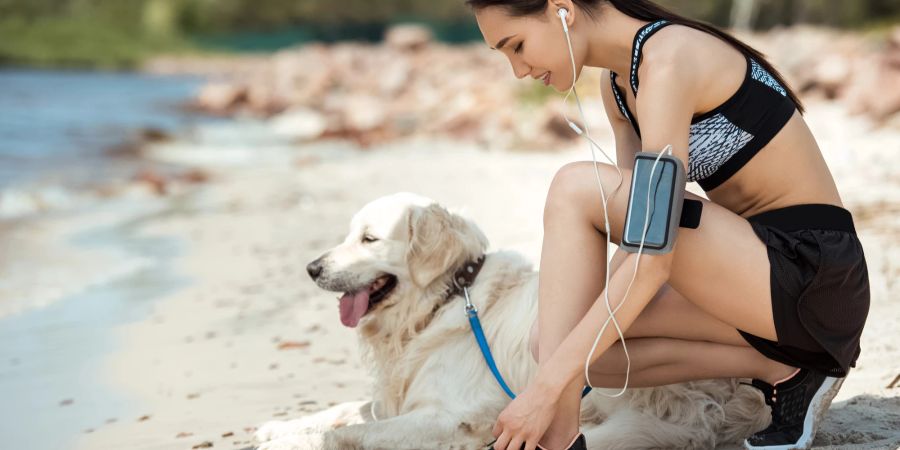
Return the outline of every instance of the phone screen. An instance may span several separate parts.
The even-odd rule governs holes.
[[[648,193],[648,182],[650,189],[649,203],[650,209],[649,224],[644,241],[644,247],[658,249],[664,248],[668,238],[669,219],[671,214],[672,203],[671,199],[674,192],[676,164],[661,157],[654,168],[655,158],[636,158],[632,182],[631,199],[626,219],[624,238],[625,243],[635,246],[640,246],[642,236],[647,223]],[[651,169],[653,169],[653,175],[651,181]]]

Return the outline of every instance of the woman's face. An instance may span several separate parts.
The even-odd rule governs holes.
[[[509,16],[502,7],[491,6],[476,11],[476,20],[488,46],[502,52],[509,60],[516,77],[521,78],[529,76],[544,83],[546,74],[550,85],[560,92],[568,91],[572,84],[572,64],[564,31],[556,6],[551,2],[547,2],[548,6],[544,12],[534,16],[516,17]],[[582,62],[579,42],[571,26],[572,17],[567,18],[569,24],[577,74],[581,74]]]

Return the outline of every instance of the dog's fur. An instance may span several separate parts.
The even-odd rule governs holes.
[[[384,274],[394,274],[399,283],[385,299],[372,307],[357,325],[362,355],[374,378],[372,402],[348,402],[298,420],[268,422],[255,433],[261,449],[312,448],[345,449],[483,449],[493,438],[491,431],[499,414],[511,400],[494,379],[477,345],[464,312],[465,299],[456,295],[445,303],[442,299],[455,271],[468,260],[477,258],[488,248],[488,239],[472,221],[420,195],[402,192],[373,200],[353,217],[350,232],[345,241],[316,260],[322,271],[314,277],[318,287],[337,292],[360,290]],[[581,428],[590,449],[710,448],[720,444],[736,443],[767,424],[769,417],[755,389],[738,389],[737,379],[716,379],[675,384],[652,388],[631,388],[615,399],[593,391],[582,400]],[[515,252],[501,251],[489,253],[469,293],[476,308],[497,365],[508,386],[515,392],[523,391],[538,368],[529,348],[529,330],[537,315],[538,275],[527,260]],[[364,242],[364,235],[378,239],[373,242]],[[620,390],[606,389],[607,395]]]

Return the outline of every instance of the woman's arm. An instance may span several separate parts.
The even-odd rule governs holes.
[[[609,284],[584,316],[547,360],[540,363],[535,382],[543,385],[559,396],[570,383],[576,379],[583,380],[585,360],[592,347],[600,329],[609,317],[604,296],[609,293],[609,305],[623,333],[627,329],[662,286],[668,278],[671,259],[665,255],[654,255],[642,254],[636,276],[626,299],[625,294],[635,273],[634,267],[638,254],[629,253],[620,267],[611,275]],[[589,366],[620,338],[611,320],[592,353]],[[625,303],[615,311],[624,297]]]
[[[643,148],[649,151],[659,152],[667,145],[672,144],[673,155],[682,160],[684,167],[688,168],[688,153],[690,124],[699,90],[693,73],[696,55],[686,53],[686,49],[676,43],[665,48],[658,48],[653,55],[646,58],[642,67],[640,95],[637,100],[637,115],[644,131]],[[569,334],[546,362],[539,364],[541,368],[536,379],[546,383],[559,394],[577,378],[583,377],[585,361],[600,329],[609,316],[604,295],[609,292],[610,309],[614,310],[622,300],[635,272],[634,266],[638,255],[629,253],[620,267],[611,275],[609,284],[585,316]],[[631,324],[667,280],[677,247],[677,242],[671,252],[659,255],[642,254],[634,282],[628,292],[628,298],[614,315],[623,333]],[[611,322],[599,340],[588,364],[592,364],[601,355],[620,337]]]

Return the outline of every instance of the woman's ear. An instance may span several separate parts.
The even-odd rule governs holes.
[[[548,8],[547,13],[553,21],[561,25],[561,20],[565,20],[566,26],[570,29],[573,25],[575,20],[575,6],[571,0],[552,0],[548,2]],[[564,17],[562,18],[560,9],[564,9],[566,12]]]

